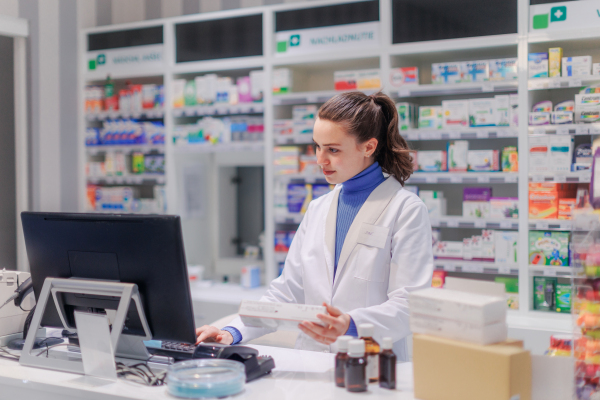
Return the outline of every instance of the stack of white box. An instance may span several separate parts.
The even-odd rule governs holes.
[[[507,340],[506,307],[506,299],[497,297],[476,294],[453,290],[433,288],[422,289],[411,293],[409,302],[410,306],[410,328],[413,333],[425,334],[484,345],[501,342]]]

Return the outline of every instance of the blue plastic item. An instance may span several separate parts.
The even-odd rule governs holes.
[[[244,364],[237,361],[218,359],[194,359],[173,364],[169,368],[167,378],[167,386],[169,394],[176,397],[189,399],[218,398],[235,395],[241,392],[244,388],[246,377]]]

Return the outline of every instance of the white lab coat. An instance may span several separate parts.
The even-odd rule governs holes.
[[[388,336],[394,340],[394,350],[399,360],[408,360],[408,354],[405,338],[410,334],[408,297],[410,292],[430,286],[433,268],[431,227],[426,207],[419,197],[403,188],[395,178],[389,177],[372,192],[356,216],[345,238],[334,280],[335,239],[337,207],[341,184],[337,186],[333,191],[311,202],[291,245],[281,276],[273,281],[261,301],[284,302],[317,305],[327,302],[351,316],[356,324],[371,323],[375,326],[375,339],[380,342],[383,337]],[[238,316],[230,325],[238,329],[243,337],[242,344],[272,331],[268,329],[245,327]],[[332,347],[320,343],[301,332],[295,345],[299,349],[321,351],[332,351]]]

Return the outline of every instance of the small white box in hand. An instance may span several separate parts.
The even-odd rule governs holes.
[[[307,321],[322,325],[321,320],[317,318],[317,314],[327,314],[326,308],[322,306],[273,302],[255,301],[243,300],[239,309],[239,315],[243,324],[250,327],[267,328],[278,330],[283,330],[300,331],[297,325],[303,321]]]

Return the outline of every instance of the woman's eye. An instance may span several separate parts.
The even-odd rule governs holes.
[[[329,152],[336,153],[340,151],[338,149],[330,148],[329,150],[331,151]]]

